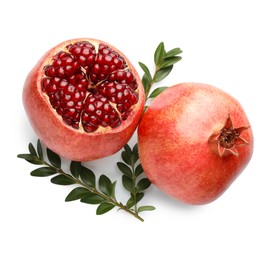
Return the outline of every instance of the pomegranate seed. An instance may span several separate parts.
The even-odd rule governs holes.
[[[86,41],[81,41],[83,42],[78,42],[67,46],[68,51],[76,58],[81,66],[86,69],[92,65],[95,59],[96,54],[95,47],[90,43]]]
[[[45,68],[45,75],[49,77],[53,77],[55,76],[60,78],[64,78],[72,75],[76,72],[80,70],[80,64],[75,60],[74,56],[66,52],[62,51],[58,52],[53,58],[53,63]]]
[[[85,101],[85,102],[84,112],[82,116],[82,120],[83,128],[86,130],[84,131],[91,132],[93,128],[95,132],[100,126],[106,127],[112,124],[119,119],[119,116],[115,109],[110,105],[108,99],[100,95],[96,95],[92,96],[94,94],[89,94],[89,95]]]
[[[103,44],[99,44],[98,54],[96,55],[95,64],[94,63],[91,69],[91,73],[90,77],[93,84],[97,84],[99,81],[104,79],[108,77],[110,73],[117,70],[124,69],[126,66],[124,59],[111,49],[107,46]],[[99,74],[101,75],[100,80],[95,76],[98,74]],[[94,69],[96,65],[97,69]]]

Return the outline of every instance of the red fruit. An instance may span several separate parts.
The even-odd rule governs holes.
[[[253,137],[249,122],[239,102],[229,95],[219,89],[209,85],[196,83],[184,83],[169,88],[158,96],[149,107],[142,118],[138,131],[138,139],[140,160],[146,174],[152,183],[165,192],[175,198],[189,204],[206,204],[218,198],[244,169],[250,160],[253,152]]]
[[[124,54],[109,44],[95,39],[76,39],[66,41],[49,50],[38,62],[29,74],[25,82],[23,93],[23,103],[30,122],[38,136],[45,145],[58,154],[68,159],[78,161],[86,161],[101,158],[113,154],[122,148],[129,140],[136,128],[142,114],[145,100],[144,90],[138,73]]]

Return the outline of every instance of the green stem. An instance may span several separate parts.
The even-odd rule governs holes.
[[[40,159],[41,158],[35,158],[43,164],[49,167],[54,168],[57,172],[58,173],[63,175],[69,178],[77,184],[87,189],[93,193],[98,195],[105,199],[107,201],[111,203],[116,206],[132,215],[139,220],[143,222],[145,220],[139,216],[136,208],[135,211],[135,212],[131,210],[125,205],[124,205],[120,202],[119,202],[112,198],[98,191],[98,190],[87,185],[78,179],[77,179],[71,175],[63,171],[62,169],[58,168],[55,167],[45,161]]]

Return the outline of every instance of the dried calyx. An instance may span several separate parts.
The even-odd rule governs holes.
[[[221,157],[226,156],[232,154],[236,156],[239,156],[239,151],[238,153],[237,147],[244,146],[249,144],[245,139],[241,137],[241,133],[248,129],[251,126],[244,126],[236,128],[233,127],[233,124],[229,114],[228,116],[224,126],[220,131],[213,133],[210,137],[208,141],[210,143],[216,144],[217,145],[215,150],[219,155]]]
[[[132,110],[132,106],[138,102],[137,82],[133,73],[129,70],[127,62],[115,51],[108,46],[102,43],[96,46],[87,41],[80,41],[68,45],[64,50],[60,51],[52,57],[52,62],[44,67],[44,76],[41,83],[42,90],[47,95],[52,106],[61,117],[66,124],[76,129],[84,129],[85,132],[95,132],[98,128],[105,127],[117,128],[121,124],[122,120],[126,120]]]

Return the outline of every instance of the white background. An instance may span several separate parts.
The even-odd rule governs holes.
[[[275,1],[262,0],[258,1],[141,1],[84,0],[72,1],[10,1],[1,1],[0,13],[1,38],[0,42],[1,116],[1,131],[0,156],[1,160],[0,217],[0,259],[100,259],[206,259],[210,260],[257,259],[277,259],[276,241],[277,237],[277,175],[276,171],[277,87],[277,10]],[[183,51],[183,59],[161,85],[172,85],[185,81],[205,82],[219,87],[237,98],[243,106],[249,118],[255,137],[255,152],[248,167],[223,196],[211,204],[203,206],[187,206],[170,198],[152,186],[147,192],[143,203],[156,206],[156,211],[142,213],[143,223],[123,212],[114,210],[102,216],[95,216],[96,206],[75,202],[65,203],[64,198],[72,188],[50,184],[49,178],[33,178],[28,173],[36,167],[16,158],[17,154],[27,152],[28,142],[36,142],[37,138],[29,124],[22,105],[21,96],[23,83],[28,72],[45,51],[64,40],[78,37],[89,37],[101,39],[114,45],[126,54],[142,76],[138,61],[142,61],[152,68],[154,50],[160,41],[164,41],[167,50],[179,46]],[[108,158],[87,164],[98,174],[106,173],[121,186],[119,173],[115,166],[121,155],[117,154]],[[122,201],[128,196],[119,189],[119,195]],[[133,144],[137,141],[135,135],[129,143]]]

